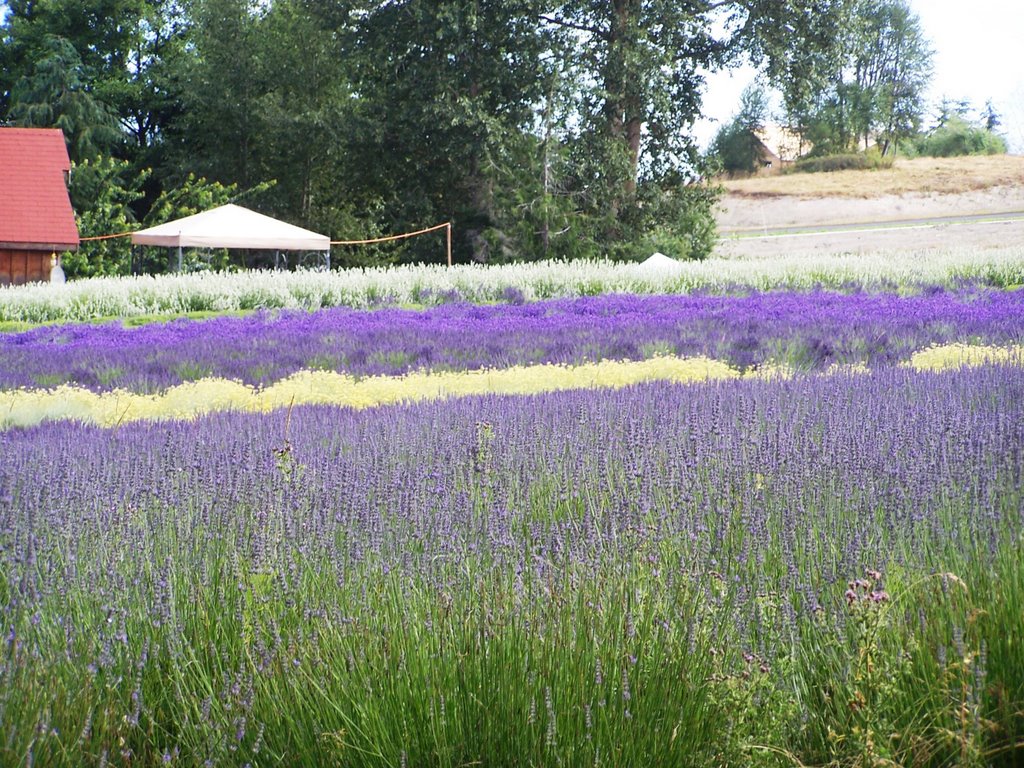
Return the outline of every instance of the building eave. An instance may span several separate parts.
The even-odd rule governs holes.
[[[61,252],[68,251],[77,251],[79,246],[78,242],[70,243],[6,242],[0,242],[0,250],[39,251]]]

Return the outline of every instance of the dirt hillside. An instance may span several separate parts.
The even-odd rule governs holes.
[[[722,255],[759,256],[808,251],[853,251],[945,247],[990,247],[1024,242],[1024,156],[988,156],[944,159],[926,158],[897,162],[891,169],[808,174],[788,174],[725,182],[726,192],[715,214],[723,240],[717,251]],[[831,232],[786,234],[785,230],[820,227]],[[981,222],[964,221],[967,216],[985,217]]]
[[[1003,186],[1018,186],[1024,183],[1024,156],[997,155],[953,158],[919,158],[911,160],[897,160],[890,169],[821,173],[791,173],[727,181],[723,183],[729,196],[746,197],[768,197],[777,196],[815,198],[823,196],[866,199],[889,195],[920,194],[957,194]]]

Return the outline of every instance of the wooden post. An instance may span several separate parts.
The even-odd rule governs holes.
[[[452,223],[448,222],[446,229],[447,239],[447,263],[450,268],[452,265]]]

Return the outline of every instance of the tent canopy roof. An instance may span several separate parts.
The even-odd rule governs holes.
[[[643,267],[663,271],[680,271],[684,268],[680,262],[659,252],[656,252],[639,264]]]
[[[319,251],[330,250],[329,237],[278,220],[233,204],[216,208],[133,233],[130,238],[133,244],[172,247],[240,248],[245,249]]]

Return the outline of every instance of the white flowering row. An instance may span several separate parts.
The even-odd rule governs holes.
[[[520,296],[526,300],[620,292],[647,294],[717,291],[747,288],[756,290],[860,287],[894,289],[925,285],[953,285],[964,280],[978,280],[1001,286],[1024,285],[1024,246],[982,250],[950,250],[804,255],[767,259],[716,259],[659,266],[605,262],[542,262],[492,266],[470,265],[454,266],[422,265],[330,271],[206,273],[92,279],[61,284],[39,284],[0,288],[0,321],[42,322],[207,311],[224,311],[266,308],[374,307],[384,304],[435,304],[456,298],[473,302],[510,301]]]

